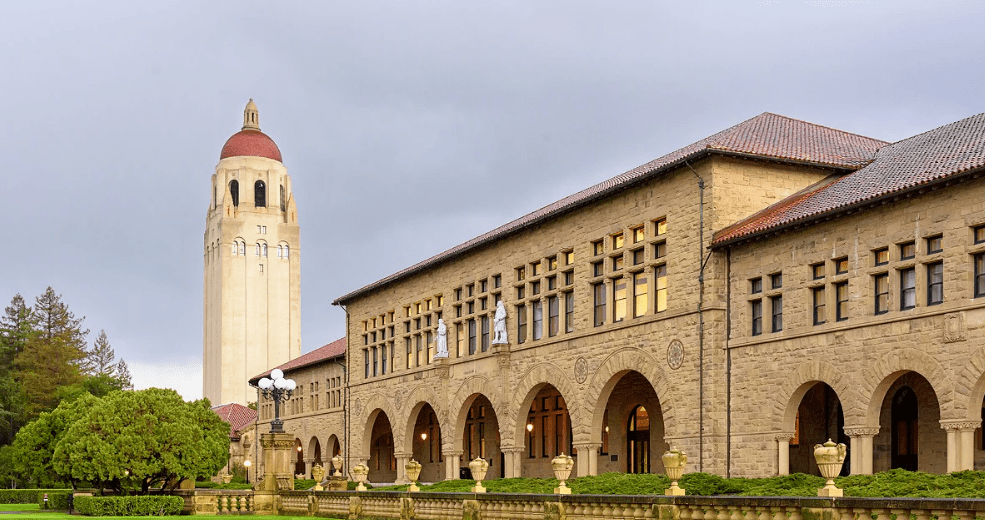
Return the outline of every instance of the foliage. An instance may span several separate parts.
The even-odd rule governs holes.
[[[315,486],[317,482],[313,479],[295,479],[294,484],[296,490],[307,490]]]
[[[182,479],[212,476],[226,464],[228,453],[228,425],[209,409],[209,403],[205,399],[186,404],[174,390],[152,388],[133,392],[114,392],[98,400],[84,417],[72,424],[54,450],[54,469],[59,475],[77,481],[85,480],[124,493],[131,485],[138,486],[145,495],[151,487],[169,483],[173,489]]]
[[[171,496],[110,496],[106,497],[86,496],[75,497],[74,510],[80,514],[90,516],[160,516],[180,514],[183,507],[183,498]]]
[[[37,504],[39,494],[47,493],[68,492],[72,490],[62,489],[0,489],[0,504]]]
[[[70,491],[65,491],[61,492],[40,492],[36,494],[36,500],[40,509],[67,510],[71,508],[72,499],[73,493]],[[46,494],[48,498],[47,504],[46,505],[44,498]]]
[[[82,372],[93,377],[102,376],[103,380],[113,381],[109,384],[116,389],[132,389],[132,381],[127,365],[122,359],[117,362],[115,358],[115,352],[109,342],[105,330],[101,330],[91,349],[88,350],[81,364]]]
[[[233,481],[229,483],[216,483],[210,480],[200,480],[195,483],[195,488],[214,489],[243,490],[252,489],[253,484],[244,482],[237,482]]]
[[[71,425],[79,419],[87,414],[89,410],[98,400],[93,396],[86,394],[73,401],[64,401],[51,412],[44,412],[34,421],[24,427],[18,432],[10,451],[12,468],[20,477],[39,485],[49,485],[66,480],[55,471],[52,462],[53,449],[61,440]]]
[[[59,388],[56,393],[58,397],[61,401],[69,400],[70,401],[77,399],[84,394],[88,394],[97,397],[103,397],[114,391],[126,389],[125,382],[114,376],[103,374],[96,374],[91,376],[87,376],[77,383]]]

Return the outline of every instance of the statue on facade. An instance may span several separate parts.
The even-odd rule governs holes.
[[[435,359],[448,357],[447,336],[447,327],[441,318],[438,322],[436,338],[436,353],[434,357]]]
[[[496,311],[494,317],[494,331],[495,335],[492,344],[508,344],[506,321],[507,314],[504,302],[500,301],[497,304]]]

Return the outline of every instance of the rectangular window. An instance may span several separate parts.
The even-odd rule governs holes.
[[[655,312],[661,312],[667,310],[668,294],[667,269],[667,265],[662,265],[655,268],[654,273],[656,282],[655,291]]]
[[[531,282],[530,287],[531,285],[531,292],[532,296],[536,296],[536,295],[540,294],[540,282],[538,281],[534,281],[536,282]]]
[[[533,316],[532,331],[533,339],[537,340],[541,339],[543,330],[543,314],[542,301],[538,300],[533,302],[532,305]]]
[[[413,365],[412,362],[413,354],[412,345],[412,341],[410,337],[405,337],[406,359],[406,368],[410,369]]]
[[[811,266],[812,275],[812,279],[816,280],[821,279],[825,277],[825,266],[824,262],[820,262]]]
[[[476,353],[476,336],[477,338],[476,322],[474,318],[468,320],[468,352],[470,356]]]
[[[557,335],[559,331],[560,318],[559,309],[559,298],[556,296],[552,296],[548,298],[548,334],[550,338]]]
[[[612,258],[612,270],[617,271],[622,269],[624,265],[624,257],[621,255]]]
[[[455,299],[456,301],[460,301],[462,297],[462,289],[457,287],[454,291]]]
[[[974,242],[976,244],[985,242],[985,225],[981,225],[974,228],[973,229]]]
[[[523,267],[519,267],[515,269],[516,275],[516,279],[517,281],[521,281],[525,279],[525,268]]]
[[[388,359],[386,346],[384,345],[381,349],[381,375],[385,375],[387,372],[387,359]]]
[[[848,282],[842,282],[834,285],[835,289],[836,305],[836,320],[840,321],[848,319]]]
[[[620,277],[613,280],[614,291],[613,322],[620,322],[626,318],[626,306],[627,290],[625,277]]]
[[[825,311],[825,288],[823,287],[817,287],[812,289],[813,308],[813,325],[819,325],[824,324],[826,320]]]
[[[370,377],[370,368],[369,353],[368,349],[363,349],[364,357],[364,378],[367,379]]]
[[[754,336],[762,334],[762,300],[755,300],[750,302],[751,308],[751,334]]]
[[[526,341],[527,333],[527,317],[525,305],[516,305],[517,321],[517,343],[521,344]]]
[[[467,313],[472,315],[475,311],[475,303],[474,301],[470,301],[466,303],[467,307]]]
[[[770,298],[772,315],[771,330],[773,332],[778,332],[783,330],[783,311],[782,309],[783,305],[782,295],[778,295]]]
[[[750,279],[750,292],[753,294],[762,293],[762,278],[758,278]]]
[[[604,324],[606,309],[606,298],[605,283],[599,283],[597,284],[593,284],[593,298],[594,318],[593,323],[596,327]]]
[[[547,282],[547,290],[552,290],[556,289],[557,285],[556,280],[556,276],[551,276],[546,278]]]
[[[981,253],[974,255],[974,297],[980,297],[985,296],[985,253]]]
[[[873,253],[874,265],[877,266],[888,264],[889,260],[889,252],[888,247],[885,247],[874,250]]]
[[[415,362],[416,366],[421,366],[424,364],[422,358],[424,354],[424,349],[423,342],[421,334],[417,334],[415,337],[415,351],[416,349]]]
[[[654,259],[663,258],[666,254],[667,251],[666,242],[660,242],[653,245],[653,255]]]
[[[541,418],[541,435],[542,457],[549,457],[548,444],[548,426],[549,416],[544,414]]]
[[[486,310],[487,308],[487,297],[483,297],[479,299],[480,309],[481,310]],[[427,325],[430,326],[430,322],[428,322]]]
[[[493,287],[496,288],[500,288],[502,282],[501,275],[498,274],[493,276]]]
[[[566,430],[564,428],[564,414],[555,414],[555,441],[554,452],[555,456],[560,455],[565,446],[564,439],[564,434]]]
[[[911,242],[904,243],[899,245],[900,255],[900,259],[903,260],[911,259],[915,257],[915,243],[911,241]]]
[[[848,257],[843,257],[838,259],[834,260],[835,272],[836,275],[844,274],[848,272]]]
[[[943,302],[943,262],[936,262],[927,265],[927,305],[937,305]]]
[[[915,295],[915,268],[912,268],[900,270],[900,309],[902,310],[914,308],[916,300]]]
[[[569,251],[564,253],[565,261],[565,265],[572,265],[574,261],[574,255],[573,251]]]
[[[592,265],[593,272],[593,276],[602,276],[604,272],[603,261],[598,261],[600,262],[594,262]]]
[[[481,323],[481,338],[480,347],[482,352],[488,351],[489,346],[490,342],[489,333],[489,317],[486,315],[480,317]]]
[[[874,314],[882,314],[888,312],[889,296],[889,277],[888,273],[881,273],[873,276],[874,298]]]
[[[464,327],[463,323],[456,323],[456,357],[460,357],[463,355],[464,349],[465,340]]]
[[[534,276],[539,276],[541,273],[541,263],[539,262],[534,262],[530,264],[531,268],[531,275]]]
[[[624,246],[624,234],[620,233],[612,236],[612,249],[618,249]]]
[[[601,255],[604,251],[603,240],[600,240],[592,242],[592,248],[594,256]]]
[[[632,252],[632,259],[633,265],[638,265],[643,263],[645,259],[644,256],[644,249],[638,249],[633,251]]]
[[[564,279],[564,283],[565,285],[569,285],[573,284],[574,276],[574,275],[573,271],[568,271],[563,273]]]
[[[645,230],[644,226],[639,226],[639,227],[632,229],[633,243],[639,243],[645,239]]]
[[[525,298],[525,286],[520,286],[516,288],[517,299],[519,300]]]
[[[430,364],[434,357],[434,353],[435,345],[433,341],[433,335],[431,331],[427,331],[425,334],[425,351],[426,349],[425,358],[425,363]]]
[[[926,238],[927,254],[931,254],[938,253],[942,251],[942,236],[938,235],[938,236],[930,237]]]
[[[573,292],[567,292],[565,295],[565,328],[566,332],[574,332],[574,297]]]
[[[782,288],[782,273],[775,273],[770,275],[771,289],[778,289]]]
[[[558,266],[558,261],[556,256],[553,256],[547,259],[548,269],[550,271],[556,270]]]
[[[645,272],[633,273],[634,318],[642,316],[646,313],[648,302],[648,280]]]
[[[660,219],[655,221],[654,220],[655,228],[655,235],[659,236],[665,234],[667,231],[667,224],[666,219]]]

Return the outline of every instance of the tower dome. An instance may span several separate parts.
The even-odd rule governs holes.
[[[244,111],[244,124],[241,130],[229,138],[224,145],[220,154],[220,160],[230,157],[241,156],[248,156],[263,157],[282,162],[282,155],[275,142],[260,130],[258,119],[258,110],[251,97]]]

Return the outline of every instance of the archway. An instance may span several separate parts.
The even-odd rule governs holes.
[[[850,439],[844,432],[844,414],[841,402],[837,394],[828,384],[821,382],[814,382],[800,400],[792,429],[794,435],[789,442],[789,472],[820,475],[813,453],[813,445],[825,443],[829,439],[839,443],[844,443],[850,447]],[[848,475],[850,471],[849,460],[846,459],[841,475]]]
[[[412,452],[412,457],[422,465],[420,481],[435,482],[446,478],[441,450],[441,430],[437,416],[432,406],[426,402],[422,404],[417,414],[411,440]]]
[[[879,432],[873,440],[873,471],[884,471],[895,468],[918,470],[930,473],[944,473],[946,469],[947,435],[940,425],[940,406],[935,390],[925,377],[915,372],[908,371],[892,374],[892,381],[882,400],[879,418]]]
[[[565,399],[553,385],[543,384],[530,391],[535,394],[528,410],[525,426],[526,433],[524,441],[525,449],[521,465],[522,476],[536,478],[549,478],[554,475],[549,462],[560,453],[569,454],[573,453],[571,422]]]
[[[466,413],[462,437],[462,466],[467,467],[468,463],[476,458],[486,459],[489,463],[489,469],[486,479],[503,478],[505,461],[501,449],[499,426],[498,418],[489,399],[481,394],[476,394]]]
[[[311,469],[316,465],[322,466],[324,468],[325,466],[322,459],[321,448],[320,443],[317,437],[313,436],[309,441],[308,452],[308,456],[311,457],[311,463],[309,467],[307,467],[307,472],[310,473]]]
[[[391,425],[390,421],[385,412],[379,411],[376,416],[370,431],[369,476],[369,482],[394,482],[397,476],[396,459],[394,453],[394,443]]]
[[[641,373],[629,370],[616,373],[605,386],[612,389],[599,397],[606,399],[597,406],[602,407],[602,420],[592,434],[594,439],[601,440],[597,472],[663,473],[663,466],[660,457],[670,447],[664,440],[665,430],[662,408],[654,388]]]
[[[332,461],[333,458],[341,454],[341,448],[339,440],[337,436],[334,434],[328,437],[326,445],[329,450],[325,459],[327,475],[334,474],[337,469]],[[340,469],[346,469],[345,467]],[[331,473],[327,472],[331,470]]]
[[[294,467],[294,475],[306,475],[307,473],[304,460],[304,451],[301,439],[295,438],[295,453],[296,455]]]

